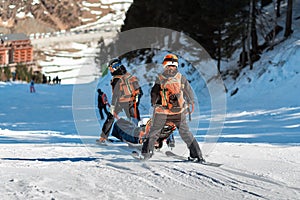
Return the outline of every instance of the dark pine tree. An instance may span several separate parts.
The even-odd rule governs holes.
[[[286,19],[286,24],[284,36],[286,37],[290,36],[293,32],[292,27],[292,12],[293,4],[293,0],[288,0]]]

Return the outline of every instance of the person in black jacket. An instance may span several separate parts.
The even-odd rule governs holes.
[[[114,118],[119,119],[118,114],[123,111],[128,119],[136,124],[137,124],[140,119],[140,113],[138,108],[140,99],[143,94],[142,90],[140,86],[137,78],[128,72],[125,67],[121,62],[120,58],[117,58],[110,61],[109,65],[109,69],[113,77],[111,81],[112,93],[112,98],[109,115],[102,128],[102,132],[98,141],[96,142],[104,142],[107,138],[110,132],[112,125],[114,122]]]
[[[108,101],[107,96],[103,91],[100,90],[102,89],[98,89],[97,91],[98,93],[98,97],[97,102],[98,100],[98,105],[99,113],[102,121],[104,118],[103,111],[102,111],[103,109],[105,113],[108,117],[109,113],[106,106],[108,105],[110,108],[110,105]]]

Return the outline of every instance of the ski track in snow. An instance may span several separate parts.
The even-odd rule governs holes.
[[[122,171],[128,171],[135,176],[140,177],[137,180],[141,181],[140,189],[144,188],[148,191],[150,187],[153,192],[161,194],[159,195],[172,193],[180,184],[180,188],[184,188],[186,195],[195,195],[195,199],[208,191],[217,191],[219,190],[227,194],[224,197],[225,200],[227,195],[230,200],[232,198],[228,194],[232,193],[235,197],[255,199],[284,199],[285,188],[298,193],[300,189],[291,187],[267,177],[263,177],[253,174],[245,172],[242,172],[238,169],[234,169],[226,166],[218,168],[206,166],[199,166],[199,164],[177,162],[172,159],[166,160],[168,158],[159,153],[155,154],[159,156],[155,156],[148,162],[140,162],[134,160],[132,169],[128,168],[129,164],[125,167],[114,164],[106,164],[115,170]],[[276,195],[276,198],[268,195],[270,190]],[[216,196],[220,197],[217,193],[215,197],[211,192],[209,198],[214,199]],[[180,196],[181,194],[183,199],[185,193],[181,191]],[[127,177],[122,182],[128,183],[126,181],[128,177]],[[138,169],[136,165],[140,166]],[[122,149],[119,146],[118,149]],[[159,168],[157,164],[157,163],[159,163]]]
[[[235,160],[233,159],[219,167],[204,166],[196,163],[182,162],[166,156],[163,149],[155,154],[148,162],[138,161],[131,157],[130,152],[134,149],[123,146],[109,146],[69,144],[61,145],[41,144],[37,145],[27,144],[22,146],[17,144],[10,148],[5,145],[0,146],[2,154],[0,162],[1,179],[0,188],[0,199],[9,199],[88,199],[92,196],[104,199],[184,199],[198,199],[202,197],[206,199],[250,199],[294,199],[289,197],[296,197],[300,195],[300,189],[296,184],[292,185],[265,173],[260,174],[255,171],[241,169],[240,165],[235,165]],[[251,162],[250,158],[240,161],[247,164]],[[182,149],[185,145],[178,143],[177,148]],[[236,156],[233,154],[225,154],[226,158]]]

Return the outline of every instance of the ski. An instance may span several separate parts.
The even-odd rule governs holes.
[[[187,157],[176,154],[170,151],[166,151],[165,154],[169,157],[170,157],[183,161],[193,162],[193,160],[189,160],[189,158],[187,158]],[[215,167],[219,167],[223,164],[218,163],[210,162],[203,161],[205,162],[195,162],[193,163],[198,163],[204,165]]]
[[[137,144],[125,141],[110,139],[105,140],[107,141],[101,142],[98,140],[96,140],[96,144],[100,145],[101,146],[114,146],[118,147],[126,145],[130,148],[132,148],[136,149],[141,150],[142,146],[142,144]]]
[[[123,146],[126,144],[122,142],[121,141],[117,140],[108,139],[104,141],[99,141],[101,140],[97,139],[96,142],[97,145],[104,146]]]
[[[138,143],[138,144],[126,141],[125,139],[124,142],[125,143],[130,147],[133,148],[140,150],[142,149],[142,144]]]
[[[104,146],[108,146],[106,141],[99,141],[97,138],[96,143],[97,145]]]
[[[144,158],[139,155],[141,154],[137,151],[132,151],[131,156],[135,159],[137,160],[144,161]]]

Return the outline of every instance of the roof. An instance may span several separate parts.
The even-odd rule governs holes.
[[[28,36],[23,33],[15,33],[11,34],[7,34],[3,35],[0,36],[1,40],[5,41],[9,41],[24,40],[28,40],[29,38]]]

